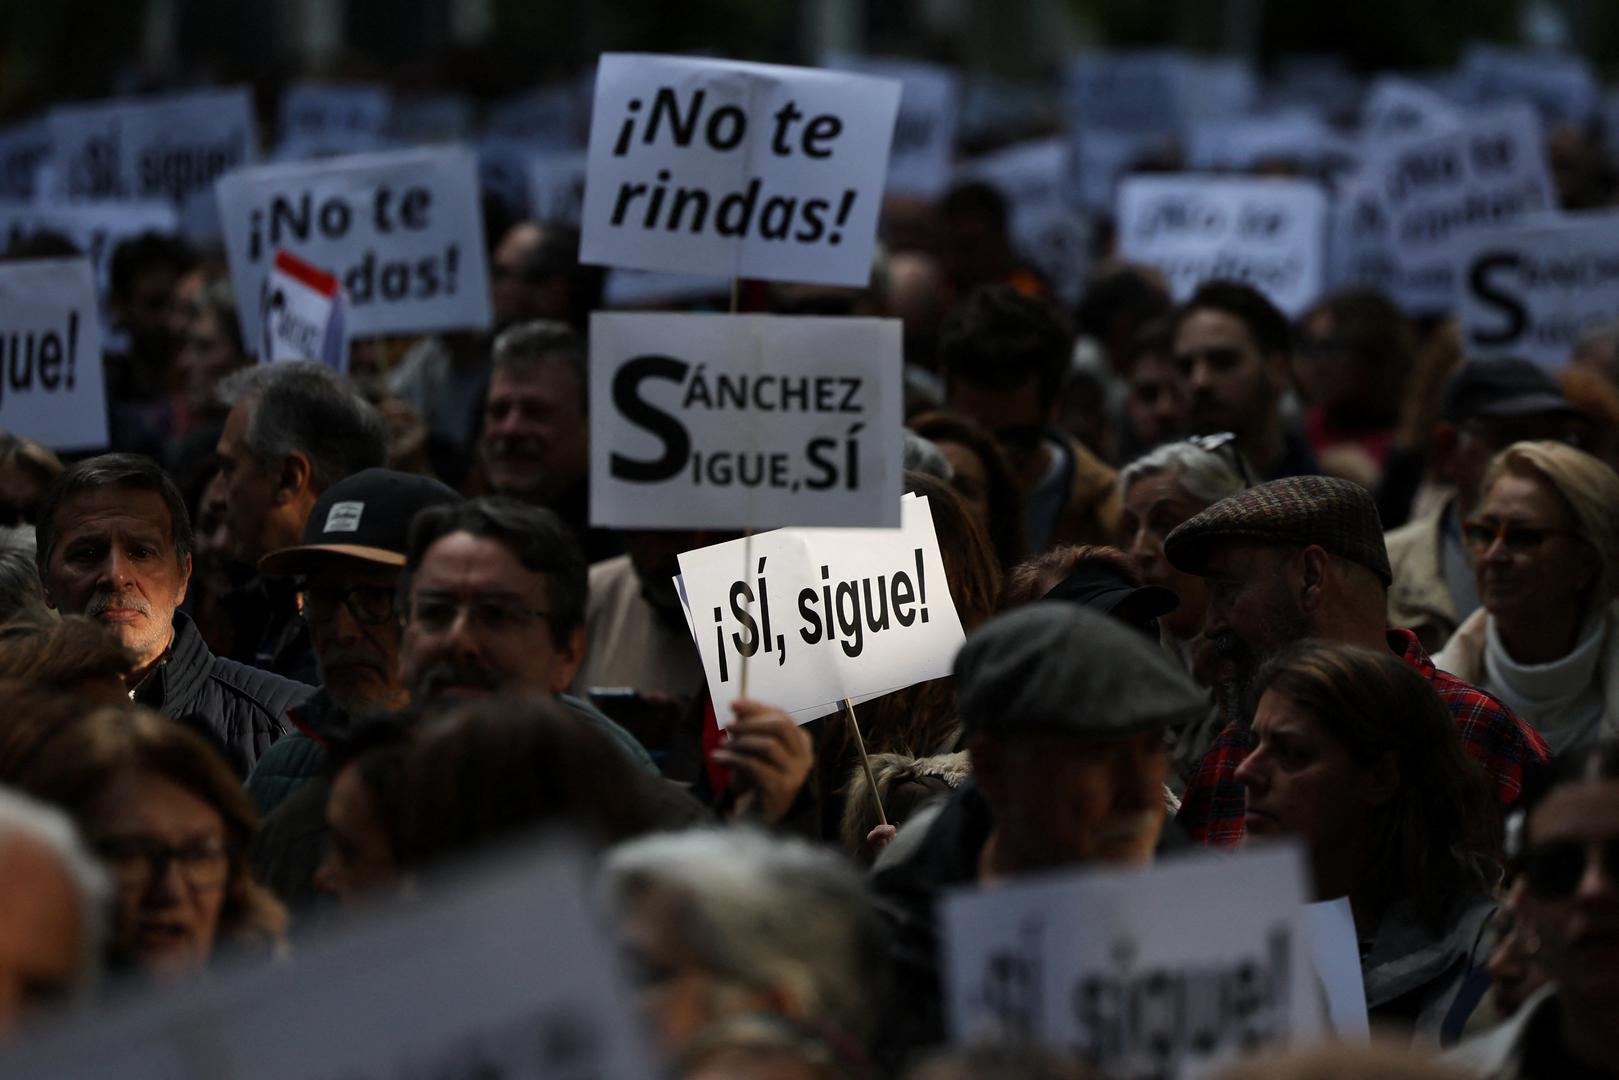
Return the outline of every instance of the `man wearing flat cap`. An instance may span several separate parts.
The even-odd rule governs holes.
[[[1498,803],[1507,808],[1519,802],[1527,779],[1547,762],[1550,753],[1542,737],[1495,698],[1435,668],[1413,632],[1386,626],[1387,596],[1391,575],[1379,517],[1372,496],[1357,484],[1336,478],[1308,476],[1279,480],[1248,489],[1215,504],[1181,524],[1165,539],[1166,556],[1177,569],[1206,578],[1210,597],[1202,633],[1217,651],[1218,693],[1231,720],[1216,739],[1186,789],[1178,822],[1194,840],[1213,846],[1232,847],[1243,838],[1244,793],[1234,771],[1252,747],[1248,726],[1253,710],[1251,687],[1262,664],[1289,644],[1308,637],[1391,651],[1424,674],[1451,712],[1466,750],[1483,765]]]
[[[1165,826],[1166,732],[1198,719],[1207,705],[1203,694],[1148,636],[1101,612],[1070,601],[1040,601],[991,620],[971,634],[955,662],[956,695],[974,776],[943,803],[909,820],[876,863],[872,880],[881,916],[891,926],[892,1012],[880,1025],[883,1063],[898,1066],[907,1051],[943,1039],[933,907],[942,889],[1096,862],[1133,866],[1150,861]]]

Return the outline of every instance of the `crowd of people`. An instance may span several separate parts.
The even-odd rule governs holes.
[[[123,243],[111,260],[109,308],[122,344],[105,358],[111,446],[66,460],[30,439],[4,436],[0,465],[0,1027],[6,1034],[201,979],[213,967],[291,958],[310,929],[353,922],[464,863],[550,826],[590,842],[607,924],[662,1065],[681,1077],[1088,1076],[1096,1066],[1032,1044],[948,1046],[939,901],[946,891],[1068,869],[1128,867],[1287,836],[1302,845],[1314,899],[1348,898],[1373,1030],[1401,1046],[1236,1066],[1234,1076],[1365,1075],[1555,1077],[1619,1074],[1619,391],[1612,340],[1555,373],[1526,360],[1468,358],[1450,319],[1412,319],[1375,290],[1332,292],[1294,321],[1247,283],[1210,279],[1179,304],[1154,269],[1104,258],[1071,311],[1011,246],[1001,194],[974,182],[891,220],[867,289],[747,284],[731,301],[752,313],[883,314],[905,323],[905,490],[926,497],[965,642],[948,676],[895,691],[802,726],[774,703],[745,698],[717,717],[674,583],[678,554],[736,537],[735,531],[613,531],[589,520],[588,314],[602,306],[602,272],[579,263],[577,231],[488,212],[493,332],[354,341],[345,374],[316,362],[253,363],[220,255],[156,234]],[[15,243],[8,259],[62,254],[69,242],[45,233]],[[1217,934],[1221,915],[1187,896],[1187,919]]]

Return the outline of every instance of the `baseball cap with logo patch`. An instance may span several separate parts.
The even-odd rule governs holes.
[[[304,530],[301,544],[271,552],[260,559],[259,568],[268,577],[287,577],[306,572],[313,559],[335,554],[391,566],[404,566],[408,530],[416,514],[425,507],[461,501],[461,496],[445,484],[429,477],[374,467],[345,478],[323,493],[313,507]]]

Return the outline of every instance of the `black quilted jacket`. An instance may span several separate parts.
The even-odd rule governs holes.
[[[189,725],[209,738],[220,750],[234,772],[244,780],[259,757],[288,729],[286,711],[309,696],[315,688],[232,660],[213,656],[189,616],[177,611],[174,617],[175,632],[168,659],[138,686],[135,701]]]

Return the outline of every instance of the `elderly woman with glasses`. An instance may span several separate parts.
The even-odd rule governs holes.
[[[1557,441],[1516,442],[1494,458],[1485,475],[1476,516],[1462,525],[1463,536],[1471,551],[1482,608],[1464,621],[1433,661],[1441,668],[1492,693],[1538,729],[1557,755],[1580,748],[1613,731],[1619,708],[1619,520],[1619,477],[1601,460]]]
[[[140,971],[160,982],[183,978],[205,970],[222,942],[269,949],[279,944],[286,917],[280,904],[253,879],[248,854],[257,826],[252,804],[217,751],[199,734],[150,710],[109,705],[65,724],[45,740],[13,778],[18,789],[68,812],[110,871],[115,887],[111,960],[115,966]]]

